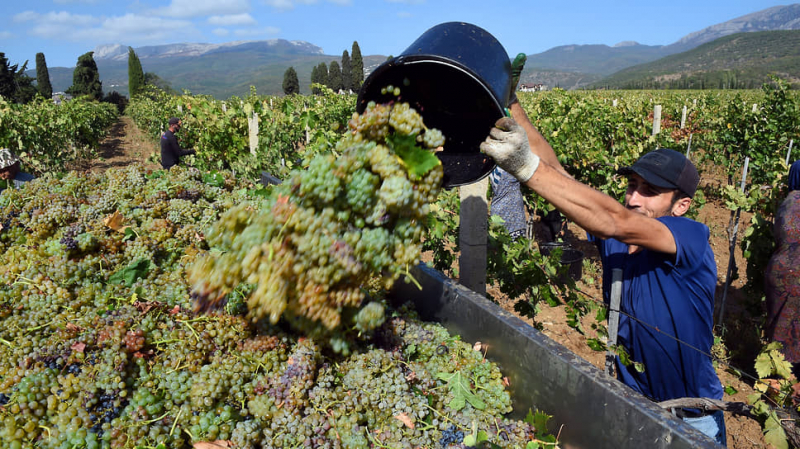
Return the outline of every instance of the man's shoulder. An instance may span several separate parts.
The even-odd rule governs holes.
[[[710,233],[708,226],[703,223],[699,222],[687,217],[664,216],[656,219],[668,227],[676,239],[681,239],[686,238],[708,240]]]
[[[14,181],[19,182],[28,182],[33,180],[37,178],[34,176],[28,173],[22,172],[20,172],[15,176]]]

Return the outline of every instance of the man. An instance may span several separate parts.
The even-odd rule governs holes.
[[[196,154],[195,150],[189,149],[187,150],[181,149],[174,134],[182,127],[182,121],[178,118],[174,117],[169,119],[168,124],[168,130],[161,136],[161,164],[164,169],[168,169],[175,165],[178,165],[180,161],[180,157],[188,155],[192,155]]]
[[[497,164],[544,198],[591,235],[599,248],[604,268],[604,297],[609,301],[611,269],[623,268],[623,278],[619,341],[634,361],[644,363],[644,373],[617,362],[618,376],[623,383],[655,401],[687,397],[722,398],[722,387],[708,355],[713,341],[713,306],[717,277],[713,253],[708,242],[709,228],[685,217],[700,179],[694,164],[674,150],[661,149],[648,153],[631,166],[619,171],[629,177],[624,206],[614,199],[573,179],[561,166],[552,148],[530,122],[518,101],[510,105],[512,118],[501,118],[480,148],[495,159]],[[674,413],[724,446],[726,441],[723,411],[707,412],[690,409],[678,409]]]
[[[35,177],[27,173],[21,171],[20,166],[20,160],[9,148],[2,148],[0,151],[0,179],[4,180],[8,185],[18,189],[22,187],[25,183],[35,179]]]

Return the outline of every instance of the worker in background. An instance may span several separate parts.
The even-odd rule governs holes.
[[[174,134],[181,129],[182,122],[179,118],[173,117],[168,120],[168,130],[161,136],[161,164],[164,169],[168,169],[180,163],[180,158],[184,156],[197,154],[194,149],[181,149]]]

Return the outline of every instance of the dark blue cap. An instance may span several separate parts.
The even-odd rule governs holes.
[[[642,177],[646,182],[654,186],[664,188],[677,189],[692,199],[699,183],[699,175],[693,163],[681,153],[674,150],[661,148],[645,154],[631,166],[620,168],[617,173],[624,175],[635,173]]]

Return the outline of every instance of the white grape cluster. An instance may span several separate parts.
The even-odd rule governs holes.
[[[275,187],[264,205],[243,204],[228,211],[208,235],[209,244],[222,250],[197,263],[189,275],[197,296],[196,307],[202,310],[222,304],[227,294],[242,283],[256,286],[247,301],[252,321],[267,317],[274,324],[284,317],[294,324],[302,323],[303,331],[311,335],[318,334],[320,327],[333,332],[342,325],[343,311],[360,308],[372,283],[383,289],[388,288],[419,259],[422,224],[441,187],[443,174],[441,163],[426,172],[411,175],[406,164],[390,147],[386,140],[395,135],[411,135],[419,148],[424,146],[422,135],[432,134],[435,145],[442,145],[441,132],[426,129],[420,115],[405,103],[380,104],[370,103],[363,114],[355,114],[349,124],[350,130],[338,144],[333,154],[317,156],[310,161],[306,170],[293,172],[285,182]],[[379,320],[364,320],[374,326],[380,325]],[[355,323],[347,322],[345,327],[353,327]]]

